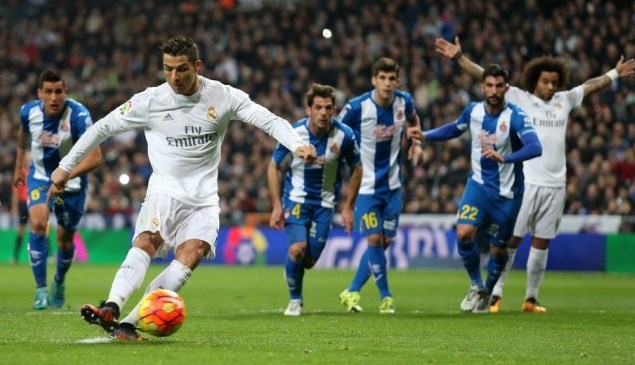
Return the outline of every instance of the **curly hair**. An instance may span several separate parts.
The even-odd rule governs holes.
[[[556,72],[559,77],[557,88],[557,90],[563,90],[569,82],[569,69],[567,65],[563,60],[549,56],[542,56],[532,60],[525,66],[522,78],[522,85],[524,89],[532,93],[534,92],[539,78],[542,72]]]

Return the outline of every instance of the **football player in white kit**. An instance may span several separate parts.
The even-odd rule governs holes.
[[[169,250],[174,251],[174,260],[147,286],[146,293],[161,287],[178,292],[187,281],[201,260],[214,257],[219,227],[218,167],[223,139],[229,122],[238,119],[264,130],[300,158],[310,161],[316,157],[315,148],[305,142],[293,129],[290,123],[250,100],[247,93],[197,74],[202,64],[196,43],[190,37],[174,36],[160,46],[163,53],[163,69],[166,82],[156,87],[149,87],[104,117],[82,136],[52,174],[51,180],[59,189],[66,185],[71,169],[85,157],[87,153],[111,136],[137,128],[143,128],[148,144],[148,154],[153,171],[148,184],[147,195],[139,213],[133,238],[133,245],[115,276],[107,299],[100,306],[84,305],[81,309],[82,317],[89,323],[99,325],[114,338],[125,340],[142,340],[136,331],[138,311],[136,306],[120,323],[118,319],[121,310],[134,291],[140,287],[152,258]]]
[[[506,95],[506,100],[519,106],[525,111],[537,132],[543,147],[543,156],[524,162],[525,191],[514,229],[514,234],[509,247],[509,260],[494,289],[489,313],[498,313],[500,309],[503,287],[507,274],[511,267],[516,251],[527,231],[531,234],[531,247],[527,263],[527,288],[521,311],[533,313],[544,313],[547,309],[538,302],[538,293],[547,263],[549,241],[556,236],[564,210],[566,182],[566,163],[565,140],[568,117],[571,110],[582,105],[583,98],[608,86],[616,79],[633,75],[635,71],[635,59],[630,59],[625,61],[623,55],[614,68],[605,74],[588,80],[582,84],[569,90],[563,90],[568,81],[568,70],[564,61],[548,56],[532,59],[525,67],[522,78],[526,91],[512,85]],[[437,37],[436,50],[447,58],[457,61],[460,67],[475,77],[480,78],[484,69],[463,55],[458,36],[453,43]]]

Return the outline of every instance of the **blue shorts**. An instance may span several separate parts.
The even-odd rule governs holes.
[[[400,189],[396,189],[383,194],[359,194],[356,201],[355,211],[354,213],[356,230],[364,236],[379,233],[392,238],[396,236],[402,204],[402,195]]]
[[[64,192],[60,195],[51,197],[49,204],[50,210],[55,213],[58,225],[68,232],[76,231],[78,225],[84,213],[86,197],[86,190],[82,189],[77,192]],[[40,204],[46,204],[47,194],[50,187],[50,182],[35,179],[30,175],[27,178],[27,184],[28,188],[27,201],[28,208]]]
[[[485,187],[469,178],[459,206],[457,221],[458,224],[466,224],[478,227],[480,236],[485,236],[491,239],[493,244],[498,245],[506,244],[511,238],[516,218],[519,211],[522,200],[521,194],[512,199],[505,198],[499,195],[490,194]]]
[[[301,242],[307,242],[311,245],[316,245],[323,248],[326,243],[328,237],[332,226],[333,213],[333,209],[310,204],[296,203],[286,199],[283,209],[285,218],[285,230],[289,244]]]

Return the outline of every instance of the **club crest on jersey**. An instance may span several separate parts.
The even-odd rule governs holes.
[[[333,142],[333,143],[330,147],[330,152],[333,154],[339,154],[340,150],[339,146],[338,146],[337,142]]]
[[[506,132],[508,128],[507,123],[506,121],[501,121],[499,125],[499,130],[504,133],[505,132]]]
[[[207,118],[211,121],[215,121],[217,118],[217,111],[215,107],[209,107],[207,110]]]
[[[119,109],[119,114],[121,115],[125,115],[130,112],[132,108],[132,104],[131,100],[128,100],[127,102],[122,105]]]
[[[397,113],[396,119],[399,121],[403,120],[405,115],[404,110],[403,108],[400,108]]]
[[[69,132],[70,128],[70,124],[69,120],[65,119],[64,119],[61,121],[60,130],[61,131],[65,133]]]

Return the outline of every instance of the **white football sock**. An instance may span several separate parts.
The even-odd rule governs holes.
[[[144,296],[149,293],[157,289],[167,289],[178,292],[187,281],[192,274],[192,270],[178,261],[174,260],[147,286]],[[135,326],[139,318],[138,312],[141,302],[141,300],[121,322],[131,323]]]
[[[538,299],[538,294],[547,264],[548,254],[548,249],[542,250],[531,247],[527,264],[527,286],[525,299],[532,297]]]
[[[146,252],[141,249],[136,247],[132,247],[115,275],[107,301],[116,303],[122,311],[123,306],[135,290],[139,288],[144,278],[151,260],[150,256]]]
[[[502,298],[503,294],[503,287],[505,283],[508,274],[512,267],[516,252],[517,252],[517,248],[508,248],[508,256],[509,254],[508,260],[493,290],[492,295],[497,296]]]

